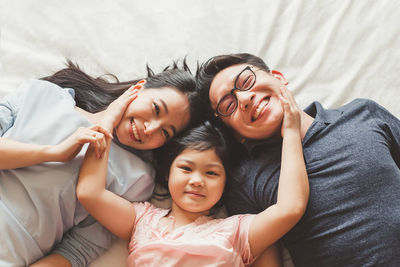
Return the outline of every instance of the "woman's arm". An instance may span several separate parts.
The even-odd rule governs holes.
[[[53,266],[62,267],[70,267],[72,266],[70,262],[65,258],[62,256],[58,254],[51,254],[44,257],[31,265],[29,266],[34,267],[55,267]]]
[[[99,145],[98,144],[103,138],[103,133],[100,132],[99,126],[95,126],[87,128],[82,127],[77,129],[74,133],[58,145],[41,145],[22,143],[6,138],[0,137],[0,169],[12,169],[35,165],[45,162],[65,162],[71,160],[78,154],[85,143],[91,143],[95,145],[97,149],[96,150],[97,156],[100,157],[100,152],[98,149]]]
[[[281,91],[282,92],[281,101],[284,111],[284,118],[282,128],[283,139],[281,169],[278,188],[277,204],[271,206],[262,212],[256,215],[252,222],[249,233],[249,238],[250,246],[253,256],[256,256],[269,246],[278,240],[286,233],[300,220],[306,209],[309,196],[309,191],[308,176],[306,170],[303,156],[300,129],[300,111],[293,97],[284,86]]]
[[[135,219],[135,212],[132,203],[111,192],[106,189],[106,181],[110,146],[111,142],[111,138],[104,137],[100,151],[104,151],[103,157],[97,158],[93,145],[90,145],[86,153],[85,158],[81,167],[79,178],[76,191],[78,199],[88,212],[99,222],[105,227],[117,236],[126,240],[130,240]],[[101,123],[106,131],[111,131],[118,123],[130,102],[136,97],[136,91],[129,89],[109,106],[105,112]]]

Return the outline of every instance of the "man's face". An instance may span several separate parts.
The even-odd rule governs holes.
[[[281,86],[288,83],[281,73],[277,71],[272,71],[269,73],[256,67],[246,64],[237,64],[224,69],[218,73],[211,83],[209,95],[211,106],[215,112],[218,102],[235,87],[235,82],[238,76],[246,67],[250,66],[256,77],[254,85],[248,91],[233,90],[239,105],[236,109],[230,116],[224,117],[220,116],[223,122],[232,128],[240,135],[246,138],[257,139],[265,139],[281,131],[280,130],[283,118],[283,109],[279,97]]]

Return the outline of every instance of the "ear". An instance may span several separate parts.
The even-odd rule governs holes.
[[[270,72],[272,76],[279,80],[285,85],[289,84],[288,83],[288,82],[282,73],[276,70],[273,70]]]

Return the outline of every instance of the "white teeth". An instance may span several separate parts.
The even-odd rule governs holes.
[[[136,126],[135,125],[133,121],[131,125],[132,125],[133,134],[136,139],[140,141]]]
[[[253,121],[257,119],[263,109],[269,102],[269,98],[266,99],[262,101],[261,102],[257,108],[253,116]]]

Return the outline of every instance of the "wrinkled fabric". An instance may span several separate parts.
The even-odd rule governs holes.
[[[253,260],[248,241],[248,235],[250,224],[255,215],[240,215],[229,217],[225,219],[215,219],[205,216],[200,217],[192,223],[177,228],[170,232],[166,229],[158,230],[158,223],[160,219],[168,214],[169,210],[158,208],[147,202],[134,204],[136,214],[135,227],[129,247],[128,267],[139,266],[224,266],[228,267],[235,266],[249,266]]]
[[[318,102],[313,103],[304,110],[315,119],[303,138],[303,150],[310,186],[310,197],[305,214],[296,226],[283,237],[284,244],[290,252],[295,266],[355,266],[400,266],[400,120],[372,100],[358,99],[337,109],[326,109]],[[248,153],[237,154],[240,162],[234,172],[235,182],[231,185],[227,203],[230,214],[243,213],[258,213],[276,202],[281,160],[281,140],[271,140],[251,141],[245,143]]]
[[[85,266],[110,246],[113,236],[90,216],[77,200],[75,189],[80,168],[86,149],[86,145],[79,154],[72,160],[65,163],[49,162],[27,167],[0,171],[0,266],[26,266],[51,252],[61,254],[71,262],[72,266]],[[20,142],[51,145],[59,143],[70,135],[79,127],[87,127],[91,125],[87,119],[75,110],[74,91],[70,89],[63,89],[47,81],[33,80],[0,100],[0,136]],[[150,197],[154,186],[153,171],[148,165],[135,155],[123,149],[112,142],[110,153],[109,167],[107,179],[107,189],[132,201],[144,201]]]

